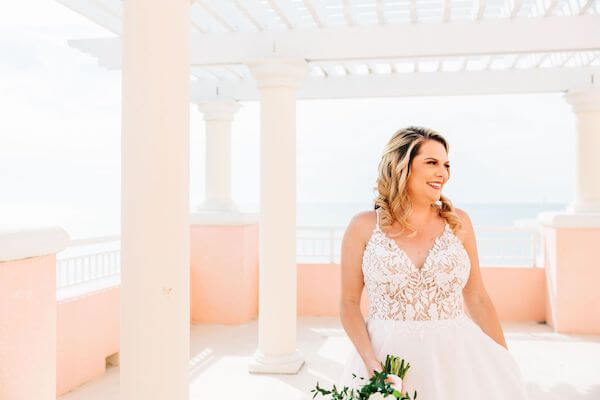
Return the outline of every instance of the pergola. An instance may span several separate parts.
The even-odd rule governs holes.
[[[600,3],[593,0],[464,0],[213,0],[180,1],[142,0],[56,0],[114,33],[115,37],[69,41],[71,46],[96,57],[101,66],[123,70],[122,209],[121,365],[121,391],[123,398],[187,398],[189,297],[188,102],[197,103],[206,120],[207,150],[207,200],[202,209],[223,215],[236,213],[230,197],[230,123],[242,100],[260,100],[261,112],[261,207],[259,219],[260,274],[258,347],[250,372],[296,373],[303,363],[303,355],[296,347],[296,263],[295,259],[296,147],[295,108],[297,99],[562,92],[577,116],[577,181],[574,201],[564,213],[543,216],[544,222],[553,227],[600,227],[600,167],[595,158],[600,150]]]

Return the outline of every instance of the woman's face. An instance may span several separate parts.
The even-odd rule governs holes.
[[[412,159],[410,175],[407,182],[407,188],[409,196],[419,202],[426,202],[432,204],[440,199],[441,191],[444,184],[448,181],[450,172],[450,164],[448,160],[446,150],[442,144],[434,140],[428,140],[420,145],[419,153]]]

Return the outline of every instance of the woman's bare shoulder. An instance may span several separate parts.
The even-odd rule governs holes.
[[[376,210],[367,210],[365,211],[361,211],[355,214],[351,219],[347,227],[347,231],[359,237],[366,242],[371,233],[375,227],[377,220]]]

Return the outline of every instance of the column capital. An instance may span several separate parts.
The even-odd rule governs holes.
[[[308,63],[302,58],[272,57],[264,58],[259,58],[249,59],[245,61],[246,66],[248,67],[252,75],[256,80],[259,88],[272,87],[288,87],[297,88],[308,75]]]
[[[197,103],[198,110],[204,114],[204,120],[207,121],[216,120],[225,121],[229,121],[233,120],[234,114],[239,110],[241,106],[238,102],[234,100],[217,100]]]
[[[591,87],[587,88],[573,89],[567,91],[564,95],[565,100],[571,105],[575,113],[589,111],[600,111],[600,87]]]

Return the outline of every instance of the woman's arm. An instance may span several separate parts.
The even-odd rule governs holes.
[[[369,373],[368,380],[373,374],[373,370],[381,370],[382,366],[377,359],[370,340],[364,319],[360,310],[360,301],[364,285],[362,269],[362,258],[366,244],[364,232],[368,231],[369,223],[373,223],[369,212],[363,212],[354,216],[348,226],[342,239],[340,268],[341,272],[341,285],[340,316],[343,327],[363,361]]]
[[[463,290],[463,295],[466,307],[469,314],[473,321],[478,324],[483,331],[495,341],[504,347],[507,348],[501,325],[494,306],[485,289],[480,271],[475,236],[471,221],[467,213],[459,209],[455,210],[464,223],[464,231],[459,236],[468,254],[471,263],[470,276]]]

